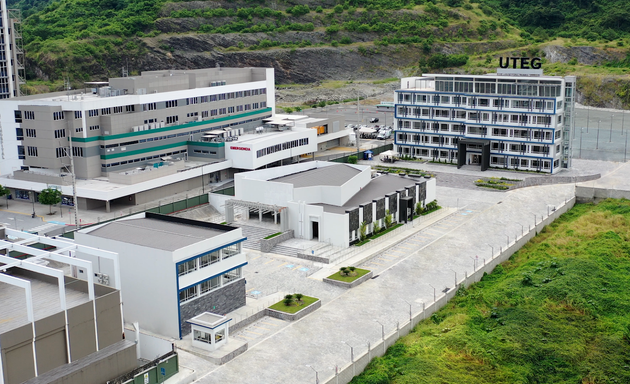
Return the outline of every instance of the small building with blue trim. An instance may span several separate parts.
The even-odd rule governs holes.
[[[181,338],[192,330],[187,320],[205,312],[225,314],[245,305],[246,301],[245,281],[242,270],[247,263],[245,254],[241,251],[242,242],[246,240],[241,228],[145,212],[81,230],[75,233],[76,243],[119,253],[124,322],[129,323],[138,322],[143,329],[168,337]],[[95,266],[95,273],[108,274],[112,266],[105,260],[92,260]]]

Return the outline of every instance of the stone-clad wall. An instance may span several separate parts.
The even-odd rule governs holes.
[[[204,312],[210,312],[218,314],[225,314],[243,306],[246,304],[246,281],[244,278],[225,286],[219,289],[189,302],[185,303],[180,306],[181,333],[182,337],[191,332],[191,325],[185,321]]]
[[[260,251],[266,253],[270,252],[273,247],[282,242],[290,239],[294,237],[294,230],[291,229],[279,235],[273,237],[269,239],[260,239]]]

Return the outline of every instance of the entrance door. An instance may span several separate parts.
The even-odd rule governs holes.
[[[315,221],[313,221],[312,224],[312,235],[313,239],[317,238],[318,240],[319,236],[318,231],[319,230],[318,225],[319,223]]]

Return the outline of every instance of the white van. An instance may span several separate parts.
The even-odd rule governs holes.
[[[378,134],[377,139],[382,140],[386,140],[390,138],[391,136],[392,131],[390,130],[385,129],[381,129]]]

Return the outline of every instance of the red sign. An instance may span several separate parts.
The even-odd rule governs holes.
[[[246,147],[242,147],[232,146],[230,148],[231,150],[235,150],[250,151],[250,148]]]

